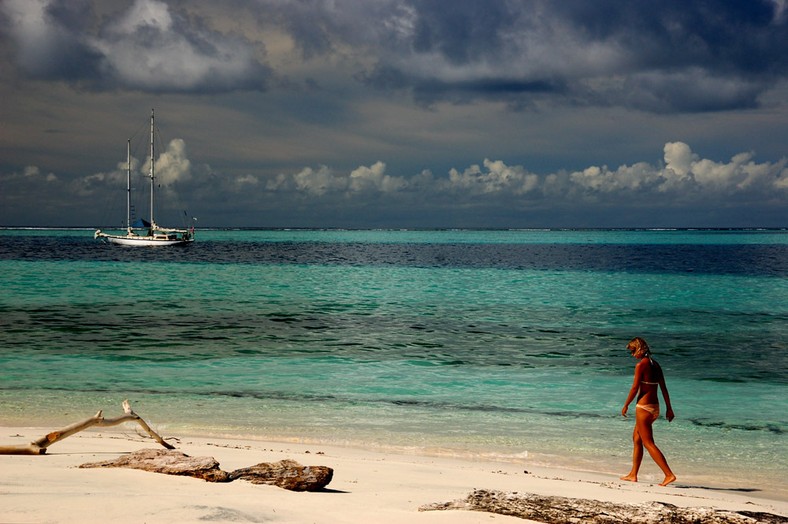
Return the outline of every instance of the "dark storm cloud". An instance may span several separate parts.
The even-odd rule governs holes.
[[[85,0],[7,0],[3,10],[3,22],[15,45],[18,66],[31,77],[48,80],[64,80],[97,89],[129,89],[150,92],[223,92],[241,89],[265,89],[271,71],[258,58],[259,51],[256,45],[237,35],[226,35],[203,26],[198,17],[188,17],[161,0],[139,0],[121,5],[117,10],[101,17],[96,13],[96,4]]]
[[[561,1],[460,0],[449,3],[439,0],[413,0],[409,1],[362,3],[348,1],[295,3],[261,2],[286,19],[293,38],[308,55],[333,50],[338,42],[369,47],[376,64],[359,76],[375,88],[410,89],[419,100],[463,102],[478,99],[504,100],[524,104],[543,102],[626,107],[656,112],[691,112],[750,108],[758,105],[758,97],[778,80],[788,77],[788,25],[782,0],[712,1],[697,2],[675,1]]]
[[[100,67],[101,55],[76,36],[84,32],[89,23],[91,16],[88,3],[77,1],[71,2],[62,2],[50,5],[39,5],[34,2],[25,6],[8,3],[1,19],[5,32],[12,34],[16,41],[18,61],[23,70],[35,78],[53,80],[77,80],[96,76]],[[23,7],[19,11],[16,7]]]
[[[448,9],[445,2],[433,0],[417,0],[412,3],[418,14],[413,31],[412,42],[414,51],[418,53],[440,52],[449,62],[455,64],[464,64],[484,59],[488,57],[496,57],[505,45],[504,36],[516,28],[515,21],[505,3],[462,0],[454,2]]]
[[[481,97],[508,102],[513,108],[531,102],[537,97],[565,92],[566,87],[562,82],[551,80],[527,80],[509,77],[483,78],[473,78],[453,81],[436,78],[410,78],[399,69],[389,67],[379,66],[373,72],[357,77],[362,81],[376,88],[385,90],[410,89],[416,102],[427,106],[440,101],[448,101],[454,103],[469,103]]]
[[[718,73],[767,74],[771,72],[785,74],[786,58],[779,50],[786,41],[786,29],[782,0],[747,0],[663,1],[656,3],[645,0],[626,1],[604,0],[591,3],[574,0],[555,4],[556,14],[567,19],[573,28],[593,41],[620,41],[632,49],[639,67],[659,69],[702,66]]]
[[[722,1],[697,2],[625,2],[607,1],[590,3],[575,1],[556,3],[556,15],[565,17],[573,28],[588,42],[614,42],[627,51],[628,58],[618,72],[626,77],[622,90],[599,91],[611,95],[611,101],[622,100],[624,105],[654,111],[708,111],[756,107],[759,96],[775,82],[788,76],[788,55],[780,50],[788,47],[788,25],[785,18],[785,4],[781,0],[745,1]]]
[[[120,4],[115,11],[98,15],[96,5],[86,0],[6,0],[5,23],[16,44],[18,63],[25,72],[39,78],[81,81],[98,88],[124,88],[156,92],[216,92],[266,88],[274,72],[263,61],[262,34],[273,26],[289,34],[304,60],[346,54],[349,48],[360,57],[355,77],[375,88],[409,90],[420,103],[502,100],[514,106],[527,107],[533,104],[567,104],[585,106],[618,106],[654,112],[702,112],[757,107],[764,92],[788,75],[788,22],[784,0],[631,1],[463,0],[380,0],[372,2],[349,0],[235,0],[226,5],[239,17],[258,16],[259,35],[221,32],[200,21],[200,2],[177,7],[162,0],[137,0]]]

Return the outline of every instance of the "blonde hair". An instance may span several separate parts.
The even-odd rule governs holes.
[[[635,337],[627,344],[627,349],[631,350],[634,349],[634,355],[643,352],[643,356],[650,356],[651,351],[647,343],[643,338],[639,337]]]

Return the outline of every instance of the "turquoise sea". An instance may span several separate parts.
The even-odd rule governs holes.
[[[468,231],[199,230],[195,244],[182,248],[126,248],[98,243],[89,230],[36,230],[0,229],[0,424],[57,427],[92,415],[100,408],[110,417],[125,399],[167,437],[197,432],[485,458],[624,474],[630,469],[632,419],[619,416],[636,364],[624,348],[631,337],[644,336],[665,371],[677,419],[655,423],[655,437],[682,484],[788,496],[788,230],[568,230]],[[661,481],[661,471],[646,457],[641,474],[642,481]]]

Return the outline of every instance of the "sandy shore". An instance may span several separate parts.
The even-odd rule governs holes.
[[[133,431],[89,430],[54,444],[45,456],[0,456],[0,523],[132,522],[137,523],[235,522],[327,523],[433,523],[528,522],[517,518],[469,511],[417,511],[421,505],[462,498],[475,488],[566,496],[616,502],[662,501],[681,506],[702,506],[733,510],[760,511],[788,515],[788,501],[761,499],[755,494],[683,485],[680,480],[672,487],[621,482],[616,477],[557,469],[535,468],[514,464],[383,453],[357,449],[252,440],[182,437],[176,448],[192,456],[214,456],[226,470],[289,458],[306,465],[324,465],[334,468],[334,479],[325,492],[301,493],[239,481],[224,484],[125,469],[78,469],[79,464],[107,460],[138,449],[158,447],[155,442],[137,437]],[[24,444],[54,429],[0,427],[0,444]]]

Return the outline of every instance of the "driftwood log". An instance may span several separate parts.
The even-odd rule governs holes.
[[[419,507],[419,511],[449,510],[466,510],[487,512],[522,518],[549,524],[565,524],[581,522],[592,524],[610,524],[626,522],[636,522],[642,524],[695,524],[699,523],[710,524],[783,524],[788,523],[788,518],[770,513],[740,511],[734,512],[705,507],[684,508],[661,502],[651,502],[640,504],[628,504],[605,502],[587,499],[582,499],[522,493],[510,493],[491,490],[474,490],[465,498],[449,502],[431,504]]]
[[[121,467],[174,475],[195,477],[211,482],[227,482],[239,479],[247,480],[255,484],[266,484],[275,485],[293,491],[320,491],[332,480],[333,469],[325,466],[304,466],[293,460],[284,460],[273,463],[262,463],[246,468],[239,469],[229,473],[220,469],[219,464],[213,457],[192,457],[178,451],[155,449],[144,449],[112,460],[81,465],[80,468],[98,468]]]
[[[274,485],[292,491],[317,491],[323,488],[331,482],[333,475],[333,469],[325,466],[304,466],[295,461],[286,459],[273,463],[261,463],[254,466],[233,471],[230,475],[231,480],[243,479],[255,484],[265,484]]]
[[[111,419],[104,418],[101,410],[92,417],[59,430],[51,432],[37,440],[25,445],[0,445],[0,454],[13,455],[40,455],[45,454],[49,446],[76,433],[92,427],[106,427],[115,426],[127,422],[137,422],[144,431],[166,449],[174,449],[174,447],[157,434],[142,418],[133,411],[128,400],[124,400],[122,404],[124,411],[124,415]]]
[[[79,468],[109,468],[114,467],[127,468],[179,476],[186,476],[198,478],[211,482],[226,482],[230,480],[229,474],[219,468],[219,463],[212,457],[192,457],[175,450],[144,449],[106,461],[82,464]]]

